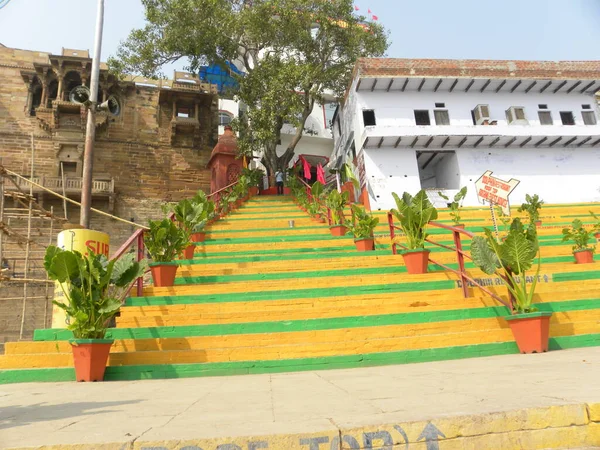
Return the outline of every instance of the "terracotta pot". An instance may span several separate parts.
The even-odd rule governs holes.
[[[540,220],[538,220],[534,222],[537,228],[538,227],[542,225],[542,221]]]
[[[410,274],[423,274],[428,272],[428,262],[430,251],[422,249],[414,250],[404,251],[402,254],[407,271]]]
[[[74,339],[69,341],[71,343],[75,369],[76,381],[80,382],[99,381],[103,381],[107,362],[110,350],[114,340],[110,339]]]
[[[548,351],[549,329],[549,322],[552,312],[533,312],[535,313],[519,314],[511,316],[505,318],[510,327],[518,347],[521,353],[539,353]]]
[[[153,280],[155,287],[169,287],[174,285],[176,274],[178,267],[176,264],[157,264],[150,267]]]
[[[592,263],[594,262],[593,255],[593,251],[590,249],[584,249],[586,250],[581,250],[573,252],[575,259],[576,264],[587,264]]]
[[[242,203],[242,199],[237,199],[239,200],[236,200],[235,204],[236,208],[239,208],[240,207]]]
[[[199,243],[204,242],[206,237],[206,233],[204,232],[200,232],[196,233],[191,234],[191,238],[192,242]]]
[[[348,230],[346,226],[340,225],[334,225],[330,227],[330,229],[331,235],[334,236],[338,237],[345,236]]]
[[[249,188],[249,193],[250,197],[257,196],[259,192],[259,191],[258,187],[254,186]]]
[[[598,232],[593,235],[597,238],[595,239],[600,239],[600,232]]]
[[[183,259],[190,260],[194,258],[195,248],[197,246],[193,245],[190,245],[184,250],[183,255]]]
[[[374,238],[369,238],[365,239],[359,239],[354,241],[357,249],[359,251],[373,251],[374,249]]]

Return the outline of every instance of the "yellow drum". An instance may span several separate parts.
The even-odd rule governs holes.
[[[69,230],[65,230],[58,234],[57,239],[57,247],[67,250],[74,250],[86,255],[90,250],[97,254],[103,254],[109,257],[109,249],[110,239],[108,234],[97,231],[85,229],[73,229]],[[52,315],[52,328],[66,328],[67,324],[67,318],[65,312],[61,309],[54,305]],[[55,284],[54,299],[61,302],[65,302],[64,294],[59,283]]]

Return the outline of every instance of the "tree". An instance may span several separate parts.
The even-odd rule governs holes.
[[[264,164],[273,171],[286,168],[293,157],[295,149],[302,136],[306,122],[316,102],[322,103],[326,92],[330,92],[341,99],[349,81],[357,58],[383,55],[388,46],[388,37],[382,26],[376,23],[365,23],[365,18],[356,16],[352,0],[142,0],[146,13],[147,24],[143,29],[133,30],[127,40],[122,43],[115,58],[110,58],[109,63],[114,71],[138,73],[148,77],[159,76],[162,65],[187,58],[189,62],[188,70],[196,72],[201,65],[216,63],[225,67],[226,61],[233,61],[246,72],[239,80],[238,98],[249,107],[247,114],[235,123],[240,135],[240,149],[243,154],[264,150]],[[296,131],[283,155],[277,156],[276,150],[284,123],[294,124]]]

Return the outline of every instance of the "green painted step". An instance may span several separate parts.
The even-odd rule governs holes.
[[[341,369],[426,362],[520,353],[514,342],[497,343],[380,353],[371,353],[354,355],[265,361],[157,365],[122,366],[107,367],[105,381],[198,377],[290,372],[332,369]],[[50,382],[75,381],[74,368],[52,368],[50,369],[20,369],[0,371],[0,384],[23,382]],[[549,345],[550,350],[600,346],[600,334],[583,335],[550,338]]]
[[[443,322],[472,319],[480,319],[502,317],[509,315],[508,309],[503,306],[488,307],[435,311],[430,311],[377,315],[341,317],[335,318],[307,319],[288,321],[256,322],[223,324],[173,326],[129,328],[112,328],[107,332],[106,339],[141,339],[164,338],[180,338],[189,337],[292,332],[358,328]],[[549,303],[543,303],[536,305],[541,311],[570,311],[591,310],[600,308],[600,299],[593,299],[568,301]],[[34,335],[34,341],[51,341],[72,339],[72,332],[64,329],[35,330]]]

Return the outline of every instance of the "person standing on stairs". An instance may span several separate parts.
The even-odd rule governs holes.
[[[278,169],[275,175],[276,184],[277,188],[277,195],[283,195],[284,191],[284,176],[283,172],[279,169]]]

